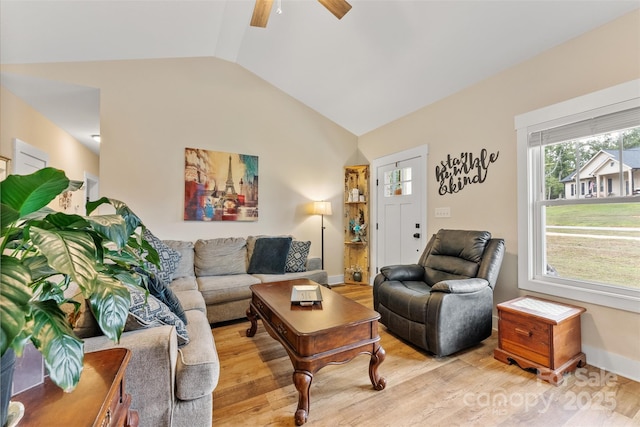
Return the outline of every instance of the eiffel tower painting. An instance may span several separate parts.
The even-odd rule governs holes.
[[[258,221],[258,156],[213,151],[191,148],[185,148],[185,197],[184,220],[207,221]]]

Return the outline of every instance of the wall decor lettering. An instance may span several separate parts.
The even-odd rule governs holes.
[[[482,149],[479,155],[475,155],[471,152],[462,152],[459,157],[454,157],[450,154],[436,166],[435,170],[436,178],[439,182],[439,193],[440,195],[457,193],[470,184],[484,183],[489,166],[497,160],[499,156],[499,150],[494,153],[489,153],[486,149]]]
[[[258,156],[220,152],[191,148],[185,148],[185,172],[184,219],[199,221],[258,221]]]

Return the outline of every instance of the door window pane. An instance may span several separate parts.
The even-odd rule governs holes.
[[[398,168],[384,173],[384,197],[390,197],[408,195],[412,195],[412,187],[411,183],[412,179],[412,170],[410,166],[405,168]]]

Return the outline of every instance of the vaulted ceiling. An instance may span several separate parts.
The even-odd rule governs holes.
[[[356,135],[361,135],[474,84],[492,75],[640,7],[638,0],[353,0],[347,0],[354,6],[340,21],[314,0],[276,0],[266,29],[249,26],[254,4],[253,0],[124,0],[44,1],[0,0],[0,62],[4,64],[211,56],[237,63]],[[99,122],[99,117],[79,117],[89,104],[99,106],[96,91],[59,82],[33,81],[26,77],[2,73],[1,83],[79,139],[88,141],[87,129]],[[74,103],[84,103],[82,109],[73,109]],[[283,14],[275,14],[279,5]]]

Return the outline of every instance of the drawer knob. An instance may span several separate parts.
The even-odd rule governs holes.
[[[515,328],[516,333],[529,337],[533,336],[532,335],[532,332],[530,331],[518,328]]]

